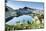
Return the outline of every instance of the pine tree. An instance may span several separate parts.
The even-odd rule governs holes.
[[[28,19],[27,23],[30,24],[31,24],[31,21],[30,23]]]

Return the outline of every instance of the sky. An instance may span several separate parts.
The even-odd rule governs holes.
[[[31,8],[43,10],[44,4],[45,3],[39,2],[22,2],[20,1],[18,2],[14,0],[10,0],[7,2],[7,6],[12,7],[10,8],[17,9],[22,8],[26,6]]]
[[[40,2],[44,2],[44,0],[9,0],[12,1],[31,1]]]

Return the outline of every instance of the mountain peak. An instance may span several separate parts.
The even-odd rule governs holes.
[[[28,7],[24,7],[24,9],[28,9]]]

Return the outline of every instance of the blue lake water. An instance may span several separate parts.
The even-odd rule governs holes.
[[[7,24],[11,25],[15,25],[16,23],[16,22],[20,21],[20,23],[27,23],[27,21],[32,22],[32,16],[26,15],[21,15],[23,16],[15,17],[6,23]]]

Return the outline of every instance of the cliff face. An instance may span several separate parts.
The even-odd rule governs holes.
[[[13,9],[7,6],[6,7],[7,9],[5,11],[5,18],[11,17],[12,16],[16,16],[16,11]]]

